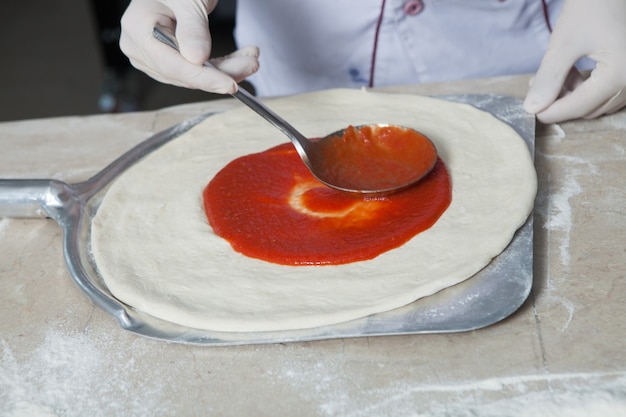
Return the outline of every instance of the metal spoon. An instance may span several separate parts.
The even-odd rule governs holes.
[[[425,136],[408,128],[396,127],[406,132],[414,132],[411,138],[407,139],[394,151],[388,147],[387,152],[381,152],[379,147],[368,146],[375,138],[371,136],[381,129],[389,128],[387,125],[371,125],[369,138],[359,134],[362,127],[351,129],[350,140],[345,140],[346,128],[320,139],[308,139],[286,121],[241,87],[232,96],[240,101],[281,131],[290,139],[303,162],[319,181],[330,187],[341,191],[371,195],[379,195],[388,194],[408,187],[421,179],[433,169],[437,159],[435,147]],[[164,29],[157,26],[153,31],[154,38],[179,51],[178,45],[174,37],[166,33]],[[421,149],[427,149],[425,153],[418,155],[412,155],[415,161],[410,161],[407,152],[413,146],[410,141],[420,140]],[[204,66],[215,68],[208,60]],[[369,153],[373,148],[374,154]]]

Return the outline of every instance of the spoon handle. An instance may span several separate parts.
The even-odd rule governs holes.
[[[308,150],[310,141],[285,120],[274,112],[251,94],[243,88],[239,88],[232,96],[247,106],[258,114],[271,124],[288,136],[297,148],[302,157],[306,158],[305,154]],[[302,147],[302,152],[298,149],[298,145]]]
[[[309,159],[306,153],[311,151],[310,141],[289,123],[266,106],[243,88],[238,88],[236,92],[232,94],[232,96],[254,111],[286,135],[291,141],[305,163],[309,165]],[[153,27],[153,35],[156,39],[178,51],[179,47],[175,39],[158,26]],[[212,68],[217,68],[207,60],[203,65]]]

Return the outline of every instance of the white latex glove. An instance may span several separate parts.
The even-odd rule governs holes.
[[[527,95],[524,105],[526,111],[537,115],[538,119],[545,123],[551,123],[580,118],[593,118],[616,111],[626,105],[626,16],[626,0],[565,0],[562,11],[553,31],[548,48]],[[587,57],[597,62],[596,66],[586,81],[573,66],[580,57]]]
[[[208,23],[208,14],[214,10],[218,0],[132,0],[121,19],[121,27],[120,48],[130,60],[133,66],[159,81],[178,86],[224,94],[237,92],[237,83],[258,70],[258,48],[254,47],[243,48],[225,57],[209,60],[216,68],[211,68],[203,65],[209,58],[211,50],[211,39]],[[180,53],[154,38],[152,32],[155,25],[159,25],[176,36],[180,49]]]

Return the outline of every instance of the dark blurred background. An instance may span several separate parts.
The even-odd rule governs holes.
[[[220,96],[161,84],[152,80],[130,66],[118,48],[119,20],[129,0],[36,0],[31,2],[13,1],[3,3],[3,21],[0,27],[0,121],[113,112],[152,110],[174,105],[207,100]],[[232,34],[234,26],[234,0],[223,0],[211,17],[210,23],[214,41],[213,49],[215,57],[235,50]]]

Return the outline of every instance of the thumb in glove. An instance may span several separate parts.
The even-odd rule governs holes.
[[[626,105],[626,12],[626,0],[603,0],[599,2],[591,2],[583,0],[566,0],[559,18],[556,24],[547,50],[527,95],[524,104],[526,111],[537,115],[538,119],[545,123],[551,123],[580,118],[594,118],[604,114],[615,112]],[[588,57],[597,63],[586,80],[573,66],[581,57]]]

